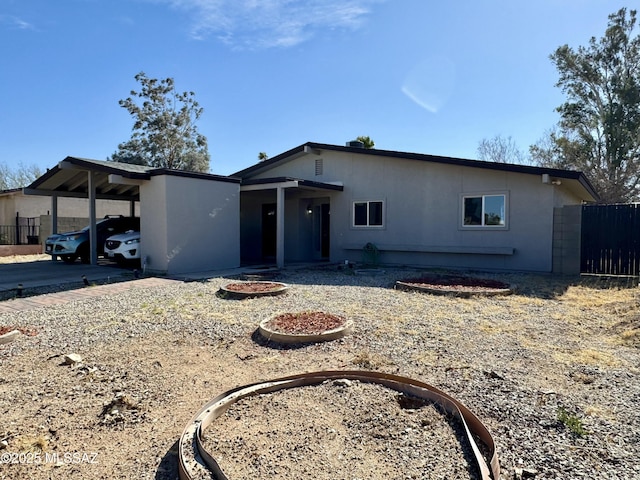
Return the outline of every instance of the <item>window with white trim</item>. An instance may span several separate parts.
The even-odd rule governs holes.
[[[463,196],[462,205],[462,227],[475,227],[506,228],[506,194],[493,194],[491,195],[475,195]]]
[[[383,201],[355,201],[353,204],[353,227],[383,227]]]

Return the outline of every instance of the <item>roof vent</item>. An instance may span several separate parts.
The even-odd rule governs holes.
[[[353,141],[348,141],[346,144],[347,147],[360,148],[364,148],[364,142],[363,142],[359,140],[351,140]]]

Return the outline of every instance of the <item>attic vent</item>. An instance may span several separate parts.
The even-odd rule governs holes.
[[[323,174],[323,159],[321,158],[319,158],[315,160],[315,175],[318,176]]]
[[[346,144],[347,147],[362,148],[364,148],[364,144],[362,141],[356,140],[351,140],[353,141],[348,141]]]

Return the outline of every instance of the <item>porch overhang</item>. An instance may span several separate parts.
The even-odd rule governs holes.
[[[278,268],[284,268],[285,207],[285,191],[290,189],[305,190],[310,192],[327,191],[343,191],[345,187],[340,183],[325,183],[289,177],[275,177],[271,178],[265,178],[242,180],[240,188],[240,192],[251,192],[272,190],[276,192],[276,261]]]
[[[274,178],[267,178],[244,180],[241,183],[240,191],[257,191],[275,189],[281,189],[296,188],[314,191],[320,190],[341,191],[345,190],[342,183],[326,183],[288,177],[278,177]]]

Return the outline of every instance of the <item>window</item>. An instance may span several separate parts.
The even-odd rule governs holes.
[[[506,195],[501,194],[499,195],[490,195],[468,196],[463,196],[463,227],[470,227],[479,226],[484,227],[506,227],[506,221],[505,211],[506,207]]]
[[[383,201],[359,201],[354,203],[353,214],[353,225],[356,227],[379,227],[383,226]]]

